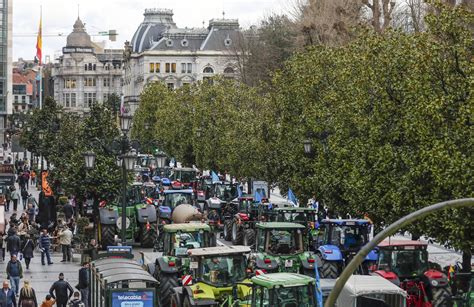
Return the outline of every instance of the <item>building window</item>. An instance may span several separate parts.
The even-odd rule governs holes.
[[[14,103],[17,104],[19,103],[19,99],[18,96],[15,95],[14,98]]]
[[[153,63],[149,63],[149,71],[150,73],[154,73],[155,71],[155,64]]]
[[[174,89],[174,83],[167,83],[167,85],[168,89],[174,90],[172,89]]]
[[[85,86],[88,87],[96,86],[96,78],[94,77],[88,77],[86,78],[85,79]]]
[[[67,78],[66,80],[65,78],[64,84],[64,88],[68,89],[75,88],[76,88],[76,79],[74,78]]]
[[[93,64],[93,69],[95,72],[96,68],[96,64]]]
[[[173,45],[173,40],[169,39],[166,40],[166,44],[168,47],[172,47]]]
[[[234,73],[234,69],[231,67],[226,67],[224,70],[224,74],[232,74]]]
[[[214,84],[213,83],[212,77],[203,77],[203,82],[206,82],[210,84]]]
[[[108,64],[105,65],[105,70],[108,70],[106,71],[110,70],[110,65]]]
[[[110,78],[104,78],[103,81],[103,86],[105,87],[109,87],[110,85]]]
[[[160,63],[155,63],[155,71],[156,73],[160,73]]]
[[[181,73],[192,73],[192,63],[182,63],[181,68]]]
[[[109,97],[109,94],[103,94],[103,102],[107,102]]]
[[[186,73],[186,69],[187,67],[186,63],[181,63],[181,73]]]
[[[96,102],[96,93],[84,93],[85,103],[85,107],[90,108],[94,106]]]
[[[183,39],[181,42],[181,44],[183,47],[187,47],[188,45],[188,40],[187,39]]]
[[[72,107],[76,107],[76,93],[71,93],[70,100],[70,106]]]
[[[192,73],[192,63],[187,63],[187,73]]]
[[[64,107],[70,107],[70,93],[63,93],[63,103]]]
[[[210,74],[214,73],[214,70],[210,67],[205,67],[203,71],[203,73]]]
[[[88,65],[88,70],[91,71],[92,69],[92,65],[90,62]]]
[[[171,64],[170,63],[166,63],[165,66],[165,71],[166,73],[170,73],[170,72],[171,68],[170,70]]]
[[[22,104],[26,104],[26,96],[22,96]]]
[[[85,71],[87,71],[88,67],[88,65],[86,63],[84,66]]]

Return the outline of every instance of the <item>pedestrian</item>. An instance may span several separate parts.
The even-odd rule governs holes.
[[[42,303],[40,307],[52,307],[56,302],[56,300],[52,298],[50,294],[47,294],[44,301]]]
[[[29,222],[31,222],[31,223],[35,221],[36,210],[35,209],[33,205],[33,203],[28,203],[27,213]]]
[[[0,233],[0,244],[2,260],[4,263],[5,259],[5,255],[6,243],[6,237],[7,237],[4,233]]]
[[[36,185],[36,172],[32,169],[30,173],[31,184],[32,186]]]
[[[25,279],[24,284],[25,285],[21,288],[20,293],[18,304],[21,307],[36,307],[38,306],[35,291],[31,286],[29,281]]]
[[[13,186],[12,185],[11,198],[11,199],[13,203],[13,211],[15,212],[17,211],[18,201],[20,197],[20,196],[17,189]]]
[[[27,206],[27,202],[29,195],[29,194],[26,188],[22,188],[21,193],[22,204],[23,206],[23,210],[26,211]]]
[[[7,237],[7,251],[11,253],[10,254],[11,256],[15,255],[16,256],[20,250],[21,245],[21,241],[15,229],[11,235]]]
[[[31,260],[34,256],[34,252],[35,244],[30,235],[28,234],[26,237],[25,241],[22,248],[22,253],[25,260],[26,268],[28,271]]]
[[[5,206],[5,211],[8,212],[10,207],[11,195],[11,188],[9,187],[7,187],[5,193],[5,201],[6,199]]]
[[[68,306],[71,307],[85,307],[85,305],[80,298],[80,293],[76,291],[73,295],[73,299],[69,302]]]
[[[12,289],[18,297],[20,288],[19,287],[20,279],[23,278],[23,271],[22,266],[20,261],[18,260],[16,255],[12,255],[10,260],[7,265],[6,271],[7,275],[7,277],[10,281],[12,288]]]
[[[39,239],[39,245],[41,253],[41,259],[42,265],[45,265],[45,255],[49,266],[50,265],[54,263],[51,260],[50,251],[51,243],[51,239],[49,235],[48,234],[47,229],[43,229]]]
[[[22,221],[18,227],[18,235],[20,238],[20,239],[22,243],[25,239],[30,230],[31,226],[30,224],[27,216],[25,212],[21,219]]]
[[[9,283],[6,279],[3,283],[3,291],[0,291],[0,306],[5,307],[16,307],[17,305],[16,299],[14,291],[9,288]]]
[[[84,307],[88,307],[89,306],[88,302],[89,294],[89,264],[88,262],[84,262],[82,268],[79,270],[78,283],[76,287],[80,292],[81,296],[81,299],[84,304]]]
[[[61,262],[71,261],[72,255],[71,247],[73,236],[73,235],[70,229],[66,226],[64,226],[64,227],[59,233],[59,242],[61,246],[62,250],[63,258]]]
[[[25,185],[26,185],[26,189],[29,189],[29,184],[30,174],[28,170],[26,168],[23,174],[23,177]]]
[[[25,188],[26,184],[25,183],[25,179],[23,175],[23,171],[21,171],[18,175],[17,181],[20,188],[21,189]]]
[[[49,291],[50,294],[52,298],[56,300],[56,303],[57,307],[66,307],[68,302],[72,295],[74,291],[70,284],[66,281],[64,279],[64,274],[60,272],[59,276],[59,280],[56,281],[51,287]]]
[[[83,253],[87,253],[90,257],[90,260],[93,261],[97,259],[98,255],[98,251],[99,247],[96,240],[95,239],[91,239],[85,252]]]
[[[65,215],[66,219],[66,223],[68,223],[71,218],[73,217],[74,213],[74,209],[71,203],[68,201],[63,207],[63,211]]]

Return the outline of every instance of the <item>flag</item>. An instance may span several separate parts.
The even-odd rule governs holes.
[[[262,198],[261,194],[257,191],[256,190],[254,197],[254,201],[258,203],[261,203],[262,199]]]
[[[124,104],[124,97],[122,94],[121,98],[120,107],[120,115],[124,115],[125,112],[126,114],[125,110],[126,112]]]
[[[298,206],[298,202],[297,199],[294,194],[292,190],[290,189],[288,189],[288,200],[296,207]]]
[[[36,47],[36,57],[40,66],[42,65],[42,17],[40,17],[39,29],[38,31]]]
[[[242,191],[240,185],[237,185],[237,188],[238,198],[241,198],[242,196]]]
[[[212,183],[215,183],[220,181],[219,177],[217,175],[213,170],[211,173],[212,181]]]

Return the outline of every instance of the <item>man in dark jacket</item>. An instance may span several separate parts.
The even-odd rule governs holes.
[[[81,297],[81,301],[84,303],[84,307],[88,307],[89,306],[88,302],[89,294],[89,263],[85,262],[82,267],[79,271],[78,285],[75,287],[80,291]]]
[[[64,274],[60,272],[59,276],[59,280],[55,282],[54,283],[51,287],[49,291],[50,295],[56,300],[56,303],[57,307],[67,307],[67,303],[73,294],[73,289],[70,284],[66,281],[64,279]]]
[[[7,275],[7,277],[10,281],[13,290],[17,296],[19,295],[20,287],[20,279],[23,278],[23,271],[21,263],[17,260],[17,256],[13,255],[7,265],[6,271]]]
[[[19,252],[21,247],[21,243],[20,239],[16,233],[16,231],[14,231],[7,239],[7,251],[10,252],[10,256],[15,255]]]
[[[39,239],[39,247],[41,251],[41,259],[42,265],[45,265],[45,255],[46,257],[49,265],[53,264],[51,260],[50,252],[51,240],[46,229],[43,229]]]
[[[9,285],[8,281],[4,281],[2,290],[0,292],[0,306],[5,307],[16,307],[17,305],[15,294],[10,288],[9,290]]]

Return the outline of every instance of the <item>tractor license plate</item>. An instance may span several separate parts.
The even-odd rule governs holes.
[[[198,269],[198,262],[190,262],[190,269]]]
[[[292,267],[293,265],[293,260],[285,260],[285,267]]]

